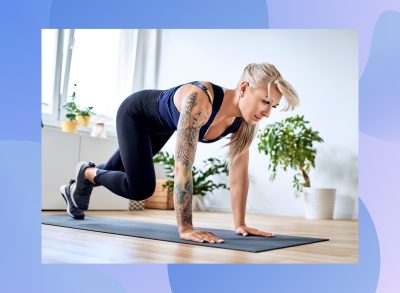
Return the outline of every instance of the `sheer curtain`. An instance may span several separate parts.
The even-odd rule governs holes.
[[[151,30],[139,30],[138,35],[136,53],[136,60],[134,68],[134,76],[132,90],[133,92],[144,89],[152,89],[158,87],[158,74],[159,70],[160,50],[160,44],[161,34],[160,30],[153,29]]]
[[[121,100],[128,96],[132,91],[133,87],[133,83],[135,76],[135,67],[137,51],[137,46],[139,30],[121,30],[120,33],[119,49],[118,60],[118,69],[119,67],[117,82],[117,96],[121,98],[118,98]]]
[[[119,105],[126,97],[135,92],[145,89],[154,89],[158,87],[158,79],[160,52],[160,39],[161,37],[160,30],[152,29],[148,30],[121,30],[119,58],[118,95],[120,98],[116,104],[116,112]]]

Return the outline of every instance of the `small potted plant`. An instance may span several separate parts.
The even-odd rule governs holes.
[[[268,156],[269,160],[268,169],[272,172],[270,178],[271,181],[275,179],[278,167],[283,167],[285,172],[288,168],[298,171],[293,178],[293,185],[296,197],[303,193],[305,202],[305,210],[306,218],[313,219],[332,218],[336,191],[335,189],[325,188],[311,188],[311,181],[309,175],[311,168],[315,168],[315,159],[317,151],[313,143],[322,143],[323,139],[319,135],[318,131],[313,131],[309,125],[309,121],[304,120],[304,116],[297,115],[297,116],[287,118],[280,122],[273,123],[265,127],[258,135],[258,151]]]
[[[217,158],[210,157],[202,162],[203,163],[201,168],[193,167],[192,171],[193,187],[192,210],[206,210],[204,203],[204,197],[207,192],[212,192],[217,189],[221,188],[225,189],[229,189],[225,183],[216,183],[210,176],[222,174],[228,175],[228,165],[226,161],[223,161]],[[153,162],[162,164],[165,168],[166,174],[168,179],[162,187],[172,191],[174,186],[174,172],[175,160],[173,156],[167,152],[160,152],[153,158]]]
[[[79,125],[87,127],[89,126],[90,122],[91,115],[92,115],[96,114],[92,111],[93,107],[85,107],[87,108],[80,109],[78,108],[76,112],[76,113],[78,124]]]
[[[75,96],[72,96],[72,101],[70,101],[63,105],[63,109],[64,108],[66,112],[65,113],[66,121],[65,119],[62,123],[62,131],[67,132],[75,133],[77,128],[76,112],[78,108],[75,102]]]
[[[77,97],[76,92],[77,85],[75,82],[73,85],[73,92],[71,96],[72,101],[66,104],[67,107],[69,107],[67,111],[69,111],[70,116],[72,119],[73,114],[75,115],[74,120],[76,120],[78,125],[87,127],[90,123],[90,119],[91,115],[96,114],[92,111],[93,107],[89,107],[81,108],[77,105],[76,101]]]

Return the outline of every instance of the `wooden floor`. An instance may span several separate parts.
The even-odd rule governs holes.
[[[247,225],[253,227],[277,234],[325,238],[329,238],[329,241],[257,253],[246,252],[153,240],[66,228],[47,225],[42,225],[42,263],[189,263],[333,263],[358,263],[358,221],[330,220],[310,220],[294,217],[282,217],[258,215],[246,215]],[[87,215],[117,218],[168,224],[176,224],[174,211],[156,210],[148,209],[144,211],[88,211]],[[232,229],[233,225],[231,213],[199,212],[194,212],[193,217],[195,226],[226,229]],[[63,213],[46,211],[42,214],[52,214]]]

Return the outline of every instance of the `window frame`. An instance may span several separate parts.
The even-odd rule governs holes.
[[[75,29],[58,29],[56,60],[55,76],[54,80],[53,109],[52,114],[44,113],[42,111],[42,121],[44,126],[49,127],[59,128],[65,114],[65,110],[61,107],[67,102],[68,96],[68,90],[72,57],[73,54]],[[139,79],[135,73],[141,69],[146,64],[141,55],[145,55],[147,43],[145,42],[142,43],[139,36],[146,36],[154,31],[156,38],[156,48],[155,55],[151,57],[155,60],[154,76],[155,78],[155,88],[157,87],[158,79],[158,71],[160,54],[159,49],[161,30],[142,30],[138,29],[136,33],[136,43],[134,46],[134,59],[133,63],[134,77],[132,81],[132,92],[141,89],[144,85],[144,81]],[[105,126],[107,133],[111,138],[116,136],[116,126],[107,124]],[[90,133],[94,123],[92,121],[88,127],[81,127],[78,129],[78,133]],[[64,47],[67,34],[68,34],[67,46],[64,53]]]

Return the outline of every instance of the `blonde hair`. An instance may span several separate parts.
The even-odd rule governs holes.
[[[250,88],[254,88],[263,87],[267,89],[268,97],[270,96],[270,91],[271,85],[275,85],[284,98],[284,106],[282,111],[292,110],[297,107],[299,103],[299,99],[296,91],[287,81],[283,79],[280,73],[273,64],[265,63],[251,63],[245,67],[238,83],[238,85],[244,81],[248,82]],[[229,159],[232,160],[244,150],[249,147],[251,143],[254,139],[257,131],[258,124],[252,125],[248,124],[243,118],[241,125],[237,131],[230,136],[230,142],[225,146],[229,146],[228,155]]]

